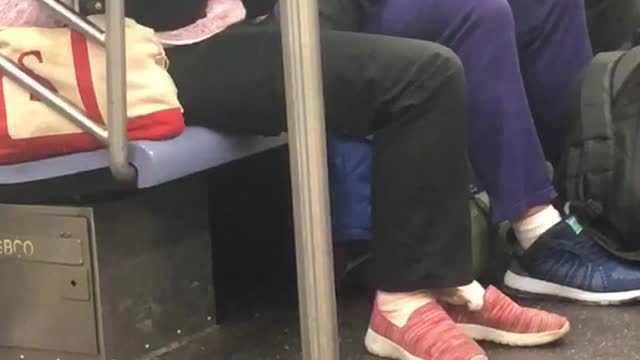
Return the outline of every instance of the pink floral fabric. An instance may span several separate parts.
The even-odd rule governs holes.
[[[163,43],[170,45],[180,45],[198,42],[206,39],[222,31],[231,25],[245,19],[246,11],[241,0],[209,0],[207,10],[207,16],[184,28],[173,31],[157,33],[159,38]],[[0,26],[11,27],[27,26],[32,27],[59,27],[64,25],[52,18],[45,8],[36,0],[0,0]]]

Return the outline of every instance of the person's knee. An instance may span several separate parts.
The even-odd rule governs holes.
[[[490,27],[496,31],[513,30],[515,28],[512,10],[508,0],[485,0],[481,1],[475,1],[473,5],[470,9],[469,17],[470,21],[481,26],[485,26]]]
[[[409,69],[408,78],[410,78],[411,98],[418,107],[423,106],[425,111],[434,106],[448,106],[455,103],[457,107],[464,107],[465,100],[465,73],[463,65],[458,56],[450,49],[438,44],[423,42],[415,45],[409,54],[412,60],[412,65]],[[459,126],[453,126],[450,128],[459,128]],[[450,120],[455,123],[455,118]]]
[[[413,81],[417,79],[430,79],[433,81],[448,75],[448,74],[464,76],[463,66],[459,58],[451,49],[439,44],[427,41],[413,39],[389,37],[379,37],[376,46],[376,53],[379,60],[384,61],[384,66],[387,70],[387,76],[398,78],[409,78]]]
[[[586,7],[585,0],[552,0],[552,7],[557,11],[561,13],[566,14],[577,13],[584,14]],[[585,15],[580,15],[583,16]]]
[[[582,13],[586,10],[586,5],[585,0],[553,0],[553,6],[558,9],[565,11],[577,11]]]
[[[415,48],[416,55],[417,75],[425,77],[424,81],[430,81],[436,83],[440,81],[463,81],[464,77],[464,68],[462,63],[458,56],[450,49],[444,46],[438,44],[426,42],[422,44],[423,53],[417,54],[420,48]]]
[[[463,108],[465,95],[465,76],[462,62],[452,50],[439,44],[418,40],[394,38],[388,38],[389,42],[385,48],[384,58],[388,60],[384,65],[385,71],[384,78],[389,79],[384,88],[392,90],[390,98],[396,99],[391,103],[392,112],[410,108],[419,113],[424,114],[432,112],[437,108],[448,108],[452,105],[457,108]],[[448,124],[449,128],[460,128],[454,116]]]

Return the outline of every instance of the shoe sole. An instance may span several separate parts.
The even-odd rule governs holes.
[[[458,324],[459,328],[468,336],[478,341],[486,341],[509,346],[520,347],[530,347],[544,345],[557,341],[566,335],[570,330],[570,325],[568,322],[562,329],[540,333],[530,334],[513,333],[483,326],[474,324]]]
[[[365,346],[370,353],[379,357],[400,360],[426,360],[417,357],[411,354],[399,346],[388,339],[376,333],[370,329],[368,329],[365,339]],[[476,356],[468,360],[488,360],[487,356],[479,355],[481,356]]]
[[[633,303],[640,301],[640,290],[634,290],[621,292],[599,293],[582,290],[564,286],[545,281],[518,275],[508,270],[504,278],[504,283],[506,287],[506,291],[514,295],[535,298],[553,298],[572,301],[592,305],[619,305]]]

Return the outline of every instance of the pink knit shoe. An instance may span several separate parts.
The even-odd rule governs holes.
[[[413,313],[405,326],[401,328],[395,325],[384,317],[376,304],[374,308],[369,327],[365,340],[366,349],[374,355],[387,358],[402,360],[487,360],[487,356],[480,346],[462,332],[446,313],[442,307],[434,302],[423,306]]]
[[[494,287],[490,287],[485,291],[484,306],[479,312],[473,312],[464,306],[447,305],[446,310],[449,315],[458,325],[463,332],[474,339],[488,341],[513,346],[536,346],[553,342],[565,336],[570,330],[569,321],[565,318],[548,312],[520,306]]]

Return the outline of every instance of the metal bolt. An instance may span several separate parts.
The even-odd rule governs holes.
[[[177,330],[177,334],[181,334],[183,332],[181,330]]]
[[[149,344],[145,344],[145,349],[149,349],[150,347],[150,345]]]

